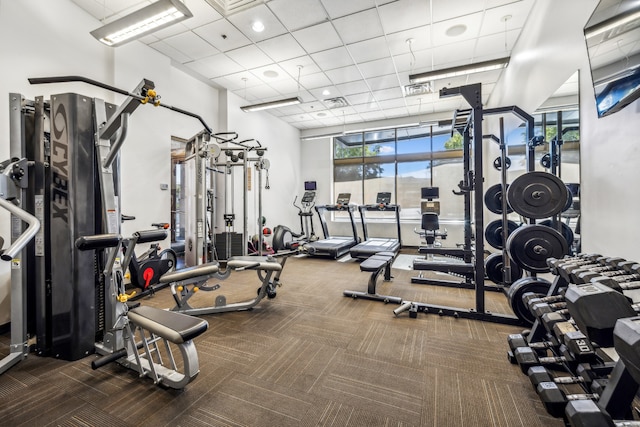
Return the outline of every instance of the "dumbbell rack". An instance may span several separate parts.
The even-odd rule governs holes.
[[[640,343],[640,319],[635,317],[640,308],[640,304],[632,304],[622,292],[632,292],[640,287],[640,264],[622,259],[583,254],[561,259],[549,259],[547,263],[556,277],[552,286],[546,296],[523,295],[523,303],[536,313],[537,319],[527,338],[513,334],[508,340],[512,353],[512,362],[517,361],[524,373],[528,375],[549,414],[555,417],[569,418],[578,423],[591,419],[613,418],[629,419],[631,405],[639,388],[638,372],[634,365],[625,365],[624,360],[640,360],[640,352],[636,343]],[[555,378],[546,370],[538,365],[551,361],[559,362],[552,368],[567,371],[572,376]],[[556,384],[579,384],[586,393],[571,396],[559,388]],[[568,405],[568,402],[579,399],[592,399],[597,401],[596,410],[593,405]],[[610,354],[614,344],[617,352],[623,352],[617,362],[607,362],[618,357]],[[628,317],[626,324],[620,325],[620,319]],[[554,354],[553,358],[543,357],[550,351]]]

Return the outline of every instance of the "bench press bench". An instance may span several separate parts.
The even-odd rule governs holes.
[[[391,266],[397,254],[394,252],[385,252],[376,253],[360,263],[360,270],[363,272],[370,272],[371,274],[368,283],[367,292],[363,292],[347,290],[343,291],[344,296],[355,298],[360,298],[398,304],[402,303],[402,298],[393,296],[383,295],[379,295],[376,291],[377,280],[380,274],[384,271],[384,281],[389,281],[392,279],[391,272]]]

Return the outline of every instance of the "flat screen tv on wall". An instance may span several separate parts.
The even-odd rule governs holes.
[[[635,0],[606,0],[599,3],[586,25],[584,31],[588,52],[598,117],[603,117],[619,111],[640,97],[640,3]]]

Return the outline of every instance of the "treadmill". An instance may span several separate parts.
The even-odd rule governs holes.
[[[350,257],[358,259],[366,259],[379,252],[391,252],[396,255],[401,247],[400,205],[391,204],[391,192],[381,192],[377,194],[376,204],[370,205],[362,205],[358,207],[362,223],[364,241],[350,248]],[[397,238],[387,238],[369,237],[367,226],[366,217],[366,212],[388,212],[390,211],[395,212],[395,218],[397,234]]]
[[[351,193],[340,193],[335,205],[316,205],[315,209],[319,217],[323,232],[325,238],[308,243],[304,245],[306,252],[309,256],[328,257],[336,259],[348,253],[350,248],[354,246],[358,243],[358,239],[357,230],[353,213],[355,209],[354,205],[349,205]],[[352,232],[352,236],[340,237],[330,235],[327,223],[325,216],[327,212],[347,212],[351,223]]]

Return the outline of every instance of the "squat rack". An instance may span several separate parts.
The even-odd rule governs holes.
[[[441,89],[439,93],[440,97],[462,96],[470,105],[471,109],[455,113],[452,124],[454,131],[460,132],[463,136],[465,180],[460,186],[462,192],[468,193],[473,192],[472,200],[465,193],[465,238],[470,235],[471,204],[473,208],[473,215],[475,230],[474,267],[475,299],[475,308],[461,308],[406,301],[393,312],[397,315],[405,311],[409,311],[411,317],[415,317],[418,312],[430,313],[512,325],[524,325],[522,321],[514,315],[488,312],[485,307],[485,291],[484,280],[485,276],[484,255],[484,239],[483,156],[482,143],[483,139],[482,122],[485,115],[494,115],[512,113],[526,123],[527,141],[526,161],[527,165],[527,172],[534,169],[535,144],[532,144],[534,129],[534,118],[516,106],[505,107],[483,110],[481,84],[478,83],[459,87]],[[473,169],[469,158],[473,153]]]

